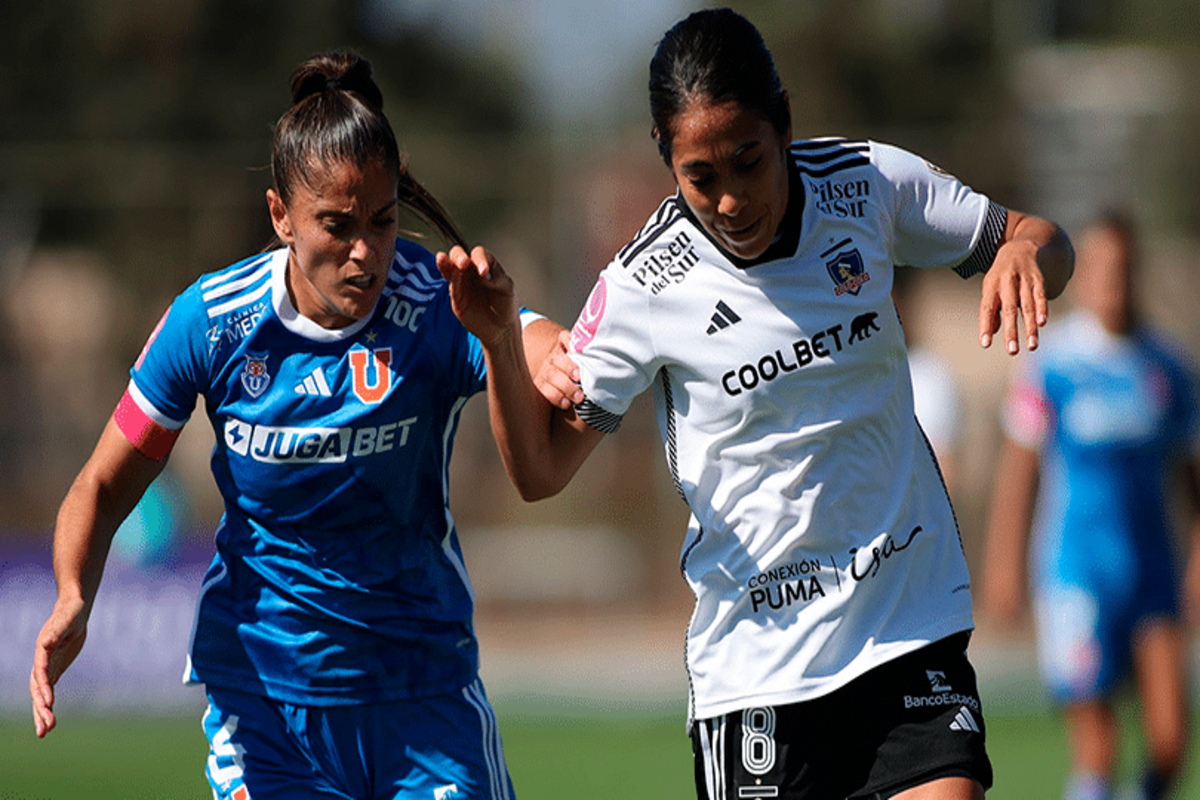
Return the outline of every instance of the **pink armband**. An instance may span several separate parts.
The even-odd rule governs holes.
[[[140,408],[127,389],[113,413],[113,418],[118,427],[133,446],[144,455],[155,460],[165,459],[171,451],[182,429],[167,429],[153,420]]]

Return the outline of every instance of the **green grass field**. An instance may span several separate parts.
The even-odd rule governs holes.
[[[98,718],[66,719],[48,739],[38,742],[25,718],[0,718],[0,800],[207,800],[211,797],[201,771],[207,748],[199,727],[199,708],[193,719]],[[693,797],[690,748],[677,712],[656,711],[641,716],[576,713],[564,717],[516,706],[499,699],[496,703],[517,795],[522,800],[611,800],[615,798],[653,798],[657,800],[688,800]],[[1066,747],[1056,719],[1048,715],[1009,716],[993,714],[989,717],[989,744],[998,780],[988,800],[1049,800],[1058,797],[1066,762]],[[1200,776],[1195,771],[1186,778],[1179,797],[1200,797]]]

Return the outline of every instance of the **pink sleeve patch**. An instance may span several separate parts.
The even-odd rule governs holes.
[[[606,283],[602,274],[593,289],[582,311],[571,332],[571,351],[580,353],[594,338],[604,313],[606,304]]]
[[[1012,390],[1005,404],[1003,415],[1004,428],[1007,434],[1018,443],[1026,447],[1036,447],[1042,443],[1051,424],[1051,411],[1044,397],[1033,387],[1026,384],[1017,384]]]
[[[154,460],[164,460],[171,451],[182,429],[170,430],[160,425],[145,414],[126,389],[113,414],[113,418],[118,427],[133,446],[144,455]]]

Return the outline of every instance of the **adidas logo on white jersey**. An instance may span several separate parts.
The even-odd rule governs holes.
[[[971,712],[965,705],[960,709],[954,720],[949,726],[951,730],[979,733],[980,729]]]
[[[718,301],[715,312],[711,318],[712,323],[707,330],[707,335],[712,335],[742,320],[724,301]]]
[[[296,394],[313,396],[330,397],[332,393],[321,369],[316,368],[300,383],[295,386],[295,390]]]

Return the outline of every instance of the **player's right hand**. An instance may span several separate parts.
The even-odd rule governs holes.
[[[465,328],[475,335],[485,347],[503,339],[519,322],[514,283],[491,252],[478,245],[469,253],[462,247],[457,245],[448,252],[438,252],[435,257],[436,266],[449,285],[452,309]]]
[[[38,737],[42,738],[57,725],[53,709],[55,700],[54,687],[58,680],[79,654],[86,638],[87,628],[87,616],[82,600],[70,602],[60,598],[51,615],[42,628],[37,638],[30,678],[30,690],[35,731]]]

